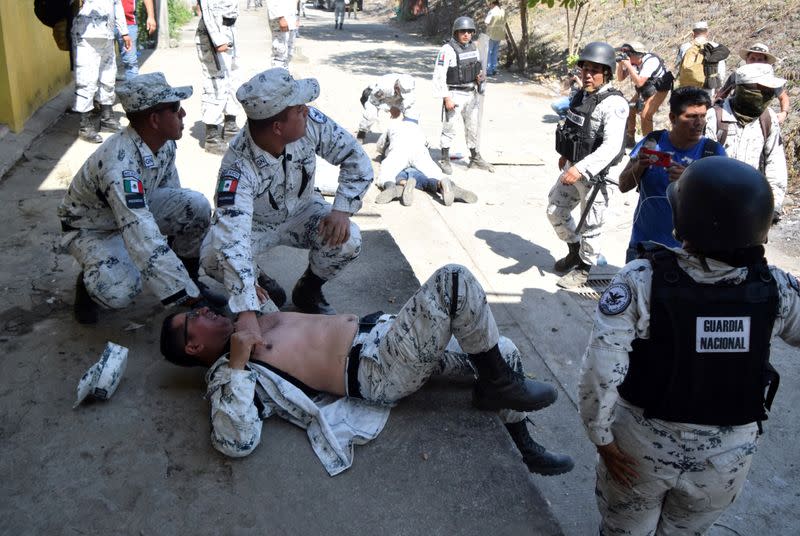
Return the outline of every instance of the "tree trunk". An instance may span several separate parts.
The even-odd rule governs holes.
[[[517,47],[517,63],[521,72],[525,70],[527,66],[527,52],[529,40],[528,25],[528,7],[527,0],[519,0],[520,9],[521,37]]]

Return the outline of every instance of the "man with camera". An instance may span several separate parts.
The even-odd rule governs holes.
[[[641,42],[632,41],[622,45],[616,57],[617,64],[616,71],[617,78],[621,81],[630,78],[636,88],[636,94],[630,101],[630,109],[626,129],[626,146],[631,148],[635,144],[636,122],[636,116],[640,114],[642,135],[647,136],[653,129],[653,118],[669,92],[672,88],[673,76],[659,56],[645,51],[645,47]]]
[[[727,156],[720,144],[704,136],[707,109],[711,108],[711,101],[706,91],[692,86],[674,90],[669,100],[671,129],[654,131],[641,140],[631,151],[630,160],[619,176],[620,191],[624,193],[634,188],[639,192],[639,198],[635,212],[630,241],[626,256],[626,263],[637,258],[637,247],[639,243],[654,242],[670,247],[679,247],[680,243],[674,238],[672,215],[666,196],[667,186],[672,182],[678,180],[687,166],[697,159],[709,156]]]

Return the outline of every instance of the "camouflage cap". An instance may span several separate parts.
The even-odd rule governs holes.
[[[116,86],[116,93],[124,109],[128,113],[142,111],[162,103],[169,103],[187,99],[193,94],[192,86],[171,87],[161,72],[155,72],[140,75],[120,83]]]
[[[258,74],[248,81],[240,86],[236,93],[236,97],[241,104],[248,118],[258,120],[273,117],[288,107],[308,103],[316,99],[319,95],[320,90],[318,81],[314,78],[295,80],[287,70],[282,68],[272,68]]]

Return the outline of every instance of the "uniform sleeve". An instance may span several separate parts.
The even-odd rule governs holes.
[[[214,0],[205,0],[202,4],[201,16],[213,45],[217,47],[228,42],[227,34],[222,29],[222,17],[219,8]]]
[[[707,111],[706,116],[705,137],[715,141],[717,141],[717,128],[718,130],[716,112],[713,106]]]
[[[764,173],[774,193],[776,209],[781,207],[786,193],[788,178],[785,153],[783,141],[781,136],[779,123],[776,114],[771,110],[768,111],[771,119],[771,126],[770,131],[765,142],[765,149],[766,155]]]
[[[601,103],[602,108],[601,117],[604,140],[597,149],[580,161],[573,165],[585,176],[592,177],[599,173],[611,163],[618,154],[623,145],[628,114],[628,103],[623,97],[615,95],[607,98]]]
[[[584,355],[578,389],[579,411],[590,440],[597,445],[605,445],[615,440],[610,428],[614,418],[614,409],[619,396],[616,388],[624,380],[629,364],[629,354],[634,339],[647,337],[649,326],[649,284],[651,272],[647,261],[637,260],[627,265],[617,276],[601,298],[602,304],[608,292],[617,292],[618,299],[625,300],[614,307],[598,307],[588,347]]]
[[[206,396],[211,404],[211,441],[214,448],[225,455],[232,457],[244,457],[251,453],[259,444],[261,436],[262,422],[254,401],[257,373],[249,370],[234,370],[225,364],[218,367],[213,374]]]
[[[267,4],[268,16],[270,20],[278,19],[284,17],[288,20],[295,14],[291,7],[293,3],[286,0],[268,0]]]
[[[800,283],[795,276],[773,267],[772,268],[772,274],[776,279],[779,290],[779,309],[775,324],[773,328],[773,334],[778,336],[788,344],[796,347],[800,347]]]
[[[316,154],[323,158],[331,164],[340,167],[338,185],[332,209],[353,214],[361,208],[364,194],[372,182],[373,178],[373,169],[369,158],[358,141],[348,132],[343,129],[331,119],[315,108],[309,112],[307,135],[311,136],[316,146]]]
[[[389,131],[391,128],[391,127],[382,133],[376,143],[376,149],[378,154],[385,155],[387,147],[388,147],[390,138],[389,135]]]
[[[222,272],[222,282],[230,297],[228,303],[231,312],[256,311],[261,310],[255,287],[257,276],[254,272],[254,267],[251,243],[253,210],[253,205],[259,181],[258,175],[248,166],[239,167],[224,161],[219,176],[215,197],[215,209],[208,235],[204,244],[203,258],[207,258],[208,254],[205,249],[210,248]]]
[[[114,8],[115,24],[117,29],[121,35],[128,35],[128,29],[127,22],[123,6],[121,0],[115,0],[114,4]]]
[[[103,195],[110,207],[130,257],[151,290],[166,305],[182,297],[184,293],[192,297],[199,296],[199,290],[191,280],[182,262],[169,247],[145,201],[142,184],[138,176],[131,175],[119,166],[109,166],[99,178],[99,184]],[[175,294],[174,289],[181,288],[185,289]],[[107,157],[106,162],[115,160]]]
[[[438,98],[443,98],[451,96],[446,83],[446,76],[448,68],[453,59],[448,50],[452,48],[448,45],[444,45],[438,53],[435,62],[433,77],[433,84],[434,96]]]
[[[412,90],[402,95],[402,112],[406,112],[410,110],[415,106],[416,102],[416,89],[412,89]]]

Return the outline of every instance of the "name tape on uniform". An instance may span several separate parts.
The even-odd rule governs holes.
[[[751,317],[696,317],[696,353],[749,353]]]
[[[586,118],[568,109],[566,112],[567,119],[572,122],[579,126],[583,126]]]

